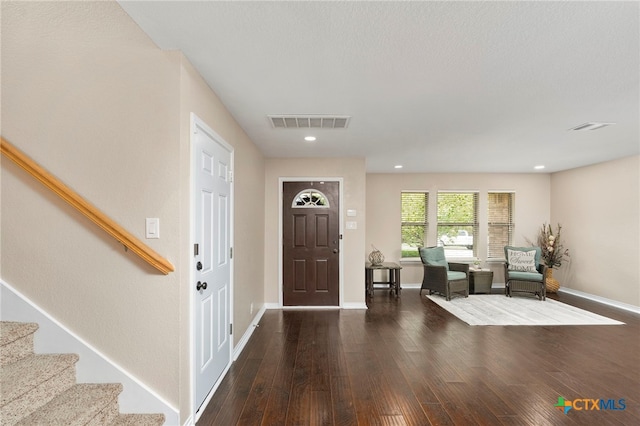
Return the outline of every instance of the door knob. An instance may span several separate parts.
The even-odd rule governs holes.
[[[196,269],[199,271],[202,270],[203,266],[201,262],[199,260],[196,265]]]
[[[337,249],[333,249],[333,253],[337,253],[340,251]]]
[[[207,283],[205,282],[201,283],[199,280],[196,287],[197,291],[204,290],[207,288]]]

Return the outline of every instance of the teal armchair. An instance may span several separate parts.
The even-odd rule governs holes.
[[[506,261],[504,265],[505,287],[505,295],[510,297],[515,293],[521,293],[532,294],[536,296],[543,302],[546,298],[546,282],[548,267],[541,262],[541,256],[542,252],[540,247],[522,247],[504,246],[504,252]],[[532,260],[531,257],[531,252],[535,252]],[[522,263],[519,259],[525,259]]]
[[[429,290],[429,294],[436,292],[444,295],[447,301],[449,301],[453,293],[459,293],[468,298],[469,292],[469,265],[464,263],[459,263],[447,262],[443,247],[419,248],[420,257],[422,261],[424,270],[424,275],[420,293],[424,290]]]

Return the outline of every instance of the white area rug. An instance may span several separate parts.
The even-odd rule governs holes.
[[[548,298],[542,302],[532,297],[507,297],[503,295],[471,295],[467,298],[456,297],[449,301],[438,295],[426,296],[431,300],[463,321],[470,325],[534,325],[538,326],[561,325],[620,325],[624,323],[607,318]]]

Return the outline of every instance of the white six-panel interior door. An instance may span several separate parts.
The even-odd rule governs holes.
[[[230,329],[231,319],[231,218],[232,196],[231,184],[232,148],[201,121],[192,115],[192,186],[194,226],[193,232],[192,293],[194,297],[194,347],[195,413],[199,410],[231,363],[232,338]]]

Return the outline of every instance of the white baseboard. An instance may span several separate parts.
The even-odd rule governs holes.
[[[254,331],[256,327],[258,327],[261,319],[266,310],[265,305],[259,310],[249,326],[238,343],[234,348],[233,353],[233,361],[236,361],[239,356],[249,340]]]
[[[280,309],[287,310],[337,310],[342,309],[338,306],[284,306]]]
[[[150,388],[70,330],[25,296],[4,281],[0,280],[0,306],[1,320],[6,321],[31,322],[39,323],[39,329],[34,336],[34,349],[36,353],[75,353],[79,355],[79,360],[76,364],[76,375],[78,383],[109,383],[113,382],[122,383],[123,389],[118,401],[121,413],[161,413],[165,415],[166,425],[179,425],[179,415],[178,410],[158,395]]]
[[[401,286],[402,289],[409,288],[421,288],[421,283],[402,283]]]
[[[276,309],[289,310],[317,310],[340,309],[368,309],[365,303],[353,303],[349,302],[347,303],[343,303],[343,307],[331,306],[281,306],[277,303],[265,303],[265,309],[276,310]]]
[[[366,303],[343,303],[342,309],[348,310],[357,309],[368,309]]]
[[[577,290],[564,287],[560,287],[558,292],[565,293],[573,295],[607,305],[617,308],[635,313],[640,315],[640,307],[606,298],[588,293]]]
[[[268,310],[281,309],[281,306],[277,303],[265,303],[264,307]]]

